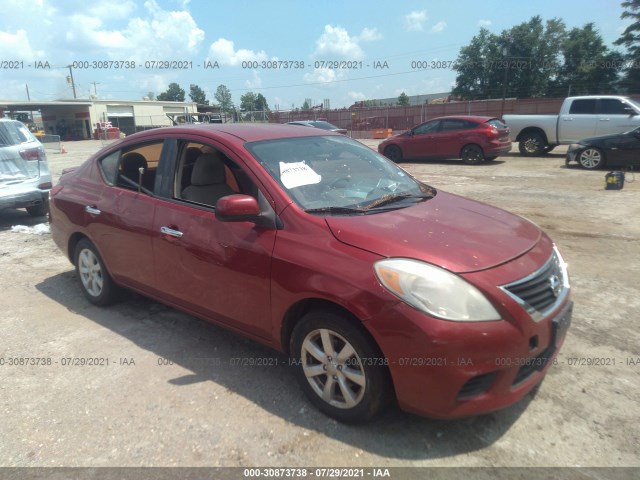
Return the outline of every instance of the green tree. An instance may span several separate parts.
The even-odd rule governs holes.
[[[150,91],[147,94],[147,98],[151,101],[155,100],[155,96],[154,92]]]
[[[534,16],[530,20],[503,31],[500,35],[496,35],[483,28],[472,40],[470,44],[461,49],[456,62],[455,68],[457,72],[456,83],[452,94],[470,99],[499,98],[503,96],[517,97],[541,96],[546,94],[550,83],[558,75],[560,47],[566,33],[564,22],[558,19],[552,19],[543,24],[541,16]]]
[[[574,28],[568,32],[562,44],[562,64],[554,81],[551,94],[555,96],[582,95],[605,93],[610,93],[618,78],[618,70],[614,67],[623,63],[622,55],[617,52],[609,51],[593,23],[589,23],[581,28]]]
[[[614,44],[626,47],[625,61],[626,60],[623,72],[623,76],[620,82],[620,87],[626,92],[636,92],[640,90],[640,0],[625,0],[620,5],[625,9],[621,15],[621,19],[631,19],[632,23],[626,28],[620,37],[614,43]]]
[[[197,104],[204,105],[208,105],[209,103],[206,97],[205,93],[199,86],[195,84],[190,84],[190,91],[189,96],[191,100]]]
[[[499,68],[493,68],[503,62],[499,37],[485,28],[481,28],[479,34],[473,37],[470,44],[461,48],[454,68],[457,72],[456,83],[452,91],[454,95],[473,100],[491,98],[497,95],[498,90],[493,89],[502,85],[504,74],[500,75]]]
[[[254,92],[248,92],[240,96],[240,109],[243,111],[253,111],[255,108],[256,96]]]
[[[307,100],[305,100],[304,104],[303,102],[302,110],[309,110],[310,108],[310,106]]]
[[[398,96],[397,104],[403,106],[409,105],[409,98],[404,91]]]
[[[232,96],[230,91],[223,83],[217,87],[214,97],[219,104],[222,111],[226,113],[231,112],[233,105],[232,100]]]
[[[270,111],[266,98],[260,93],[256,95],[256,96],[254,104],[254,109],[257,111],[263,111],[268,112]]]
[[[157,100],[162,101],[174,101],[185,102],[185,91],[176,83],[170,83],[167,90],[157,96]]]

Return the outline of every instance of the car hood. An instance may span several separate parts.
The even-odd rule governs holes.
[[[487,269],[509,261],[522,255],[534,247],[541,238],[542,232],[535,224],[509,212],[455,195],[440,191],[435,197],[406,208],[379,213],[359,216],[326,216],[326,221],[333,235],[341,242],[387,257],[400,257],[413,258],[437,265],[457,273],[465,273]]]
[[[600,143],[604,142],[608,140],[614,140],[623,138],[627,133],[616,133],[612,134],[581,139],[576,143],[588,145],[594,143]]]

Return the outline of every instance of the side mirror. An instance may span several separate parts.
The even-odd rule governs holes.
[[[408,130],[406,133],[406,135],[410,137],[414,135],[414,131],[412,130]]]
[[[245,221],[256,222],[261,212],[258,202],[254,197],[248,195],[238,194],[234,194],[220,198],[216,204],[215,215],[218,220],[225,222],[243,222]]]
[[[625,107],[624,109],[626,113],[627,113],[631,116],[635,116],[639,114],[638,113],[637,111],[630,107]]]

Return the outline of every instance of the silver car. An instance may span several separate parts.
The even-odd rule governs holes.
[[[11,208],[25,208],[32,217],[43,216],[48,213],[48,199],[49,191],[52,187],[52,180],[48,165],[45,151],[41,144],[31,133],[23,123],[9,119],[0,119],[0,210]]]

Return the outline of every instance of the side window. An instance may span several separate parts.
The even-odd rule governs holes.
[[[103,177],[108,184],[123,188],[133,190],[138,190],[139,185],[142,193],[153,193],[155,185],[155,179],[163,145],[163,141],[158,141],[126,148],[114,152],[99,160],[99,164]]]
[[[569,113],[572,114],[595,114],[596,99],[577,99],[572,102]]]
[[[625,109],[626,105],[618,99],[600,99],[598,106],[598,113],[603,114],[629,114]]]
[[[437,132],[440,124],[440,121],[431,121],[433,122],[428,122],[424,124],[420,125],[413,130],[413,134],[417,134],[433,133]]]
[[[463,120],[451,119],[442,121],[442,126],[441,131],[453,131],[465,129],[469,127],[467,122]]]
[[[245,172],[220,150],[209,145],[195,142],[184,141],[179,144],[179,154],[174,182],[174,198],[204,205],[214,207],[218,199],[224,196],[239,193],[247,194],[257,197],[257,189]]]

